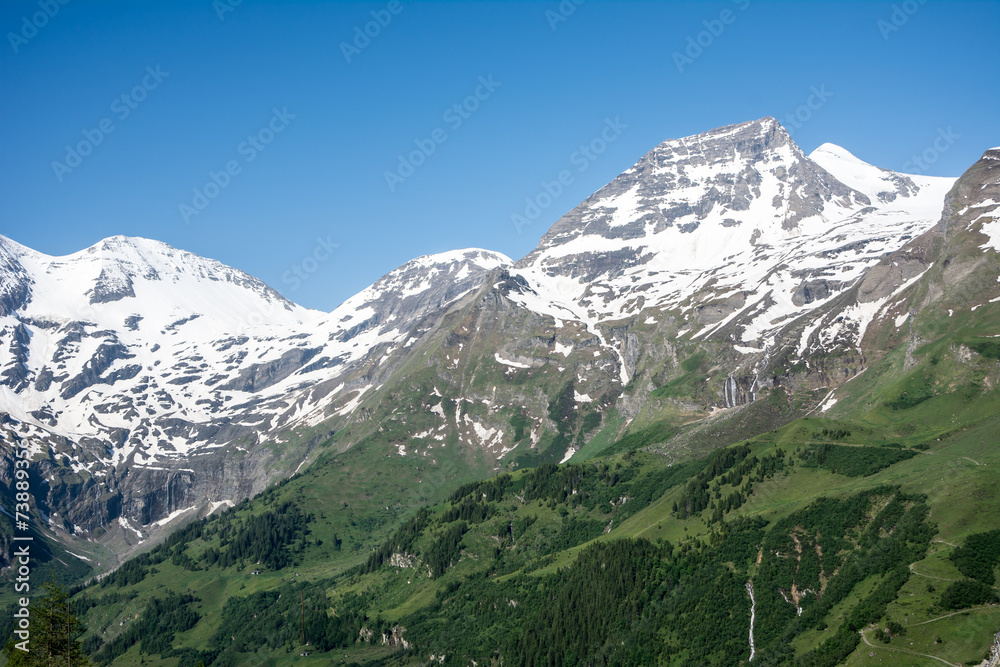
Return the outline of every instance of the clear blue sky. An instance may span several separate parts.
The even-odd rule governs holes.
[[[68,254],[115,234],[154,238],[249,271],[303,305],[328,310],[411,257],[463,247],[484,247],[518,258],[530,251],[553,222],[659,142],[762,116],[809,116],[792,134],[806,152],[829,140],[880,166],[901,171],[912,156],[930,151],[924,174],[957,176],[1000,138],[1000,3],[926,2],[599,2],[402,3],[195,1],[4,0],[0,13],[0,233],[49,254]],[[565,168],[574,178],[535,221],[518,232],[510,218]],[[230,163],[236,172],[197,215],[183,216],[179,206],[199,204],[194,194]],[[416,140],[435,150],[391,191],[384,174],[399,168],[399,155],[417,151]],[[602,154],[574,161],[574,151],[600,137],[608,117],[627,125]],[[345,56],[344,49],[373,18],[372,11],[387,25],[367,27],[376,36]],[[65,147],[98,144],[77,163]],[[475,93],[463,115],[447,111]],[[331,251],[319,248],[317,238],[340,245]],[[289,273],[298,265],[305,281]]]

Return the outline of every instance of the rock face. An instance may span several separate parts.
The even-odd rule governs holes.
[[[66,537],[97,538],[122,555],[168,531],[170,524],[241,500],[310,462],[335,431],[352,434],[344,447],[383,430],[404,434],[386,455],[427,456],[447,442],[469,449],[489,469],[566,459],[597,433],[603,415],[615,407],[625,425],[671,417],[677,424],[747,410],[774,392],[825,392],[859,373],[866,365],[865,338],[897,316],[902,292],[938,270],[936,249],[960,228],[968,252],[953,259],[949,276],[977,271],[1000,238],[984,201],[996,201],[995,151],[988,152],[944,201],[955,180],[895,174],[866,164],[839,147],[825,145],[807,157],[773,119],[767,118],[663,143],[556,223],[534,251],[516,263],[498,253],[472,249],[419,258],[402,265],[328,314],[301,308],[246,273],[154,241],[115,237],[67,257],[48,257],[0,236],[0,439],[29,441],[50,527]]]

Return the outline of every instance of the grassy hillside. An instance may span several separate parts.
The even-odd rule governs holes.
[[[1000,606],[947,595],[954,582],[979,582],[961,571],[951,557],[980,533],[1000,528],[995,511],[999,458],[993,437],[1000,425],[993,392],[983,391],[963,402],[965,415],[987,415],[952,429],[936,401],[950,406],[950,396],[939,396],[902,409],[875,405],[865,419],[806,418],[693,462],[671,465],[660,455],[634,450],[564,466],[547,465],[464,485],[440,503],[415,511],[398,496],[395,506],[373,506],[376,484],[391,491],[391,477],[406,460],[354,449],[328,459],[256,499],[185,530],[101,582],[76,593],[89,631],[84,640],[98,664],[331,664],[428,664],[431,655],[447,664],[576,664],[583,659],[609,664],[736,664],[749,658],[750,581],[755,589],[755,664],[920,664],[922,654],[957,664],[980,660],[1000,624]]]

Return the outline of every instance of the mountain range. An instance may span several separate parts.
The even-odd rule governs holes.
[[[630,437],[644,448],[681,462],[810,414],[835,414],[842,388],[902,344],[908,365],[922,340],[913,323],[927,310],[991,314],[1000,295],[997,266],[1000,149],[991,149],[959,179],[900,174],[873,166],[829,143],[806,155],[773,118],[764,118],[662,143],[555,223],[531,253],[516,261],[489,250],[465,249],[417,258],[395,269],[329,313],[302,308],[247,273],[155,241],[117,236],[70,255],[52,258],[0,236],[0,439],[31,448],[40,516],[53,543],[85,550],[95,571],[107,570],[137,550],[149,548],[176,527],[247,499],[331,453],[373,446],[388,460],[409,460],[422,467],[400,486],[413,488],[437,468],[441,482],[418,496],[424,501],[443,498],[455,480],[596,456]],[[0,477],[11,480],[13,459],[6,447]]]

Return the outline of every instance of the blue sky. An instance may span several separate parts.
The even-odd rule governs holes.
[[[806,152],[829,140],[880,167],[956,177],[989,147],[1000,145],[999,2],[660,2],[267,2],[227,0],[104,2],[97,0],[6,0],[0,14],[0,233],[48,254],[68,254],[115,234],[154,238],[251,272],[302,305],[328,310],[411,257],[462,247],[485,247],[518,258],[530,251],[552,222],[664,140],[769,115],[783,122]],[[574,176],[528,225],[511,223],[566,168]]]

